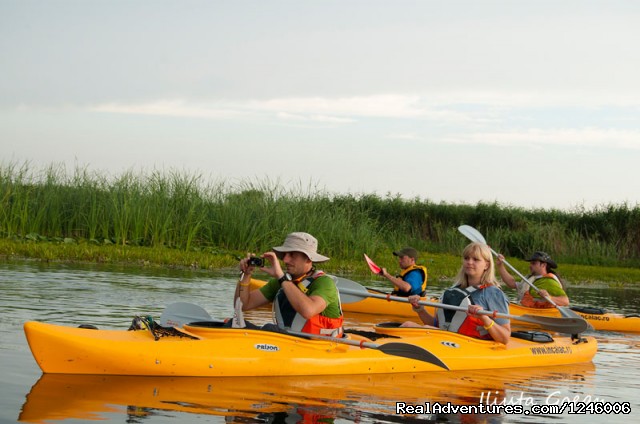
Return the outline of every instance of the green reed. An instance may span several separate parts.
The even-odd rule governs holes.
[[[34,169],[28,164],[0,164],[0,237],[33,242],[46,240],[86,242],[94,246],[162,247],[186,252],[215,253],[225,252],[236,257],[249,252],[261,253],[282,242],[286,234],[293,231],[308,231],[319,239],[320,251],[336,259],[362,258],[363,252],[379,259],[384,266],[396,266],[391,251],[405,245],[411,245],[424,252],[457,255],[468,242],[456,229],[460,224],[476,226],[494,249],[512,258],[523,258],[535,250],[546,250],[559,262],[588,265],[615,266],[640,266],[640,206],[605,205],[589,210],[579,208],[571,211],[526,209],[493,203],[463,204],[436,203],[418,198],[404,200],[400,195],[346,194],[329,193],[313,184],[299,184],[288,188],[278,180],[243,181],[238,183],[211,181],[199,175],[173,171],[125,172],[113,178],[79,166],[69,172],[64,166],[53,164],[41,170]]]

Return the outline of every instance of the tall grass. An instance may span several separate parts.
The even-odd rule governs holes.
[[[508,256],[522,258],[535,250],[546,250],[559,261],[579,264],[633,266],[640,265],[640,206],[606,205],[589,210],[581,208],[571,211],[526,209],[501,205],[497,203],[460,204],[436,203],[418,198],[408,200],[395,196],[332,194],[312,185],[287,188],[277,180],[245,181],[233,184],[228,181],[210,181],[198,175],[175,171],[142,173],[129,171],[112,178],[79,166],[69,172],[64,166],[54,164],[40,170],[31,168],[29,164],[0,164],[0,237],[30,240],[86,240],[97,245],[161,246],[188,251],[262,252],[281,242],[288,232],[307,231],[318,237],[322,253],[341,258],[359,257],[365,252],[369,254],[384,253],[404,245],[411,245],[422,251],[458,254],[468,241],[456,231],[459,225],[468,224],[477,228],[494,248]]]

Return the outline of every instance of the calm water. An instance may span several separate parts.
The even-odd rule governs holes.
[[[235,274],[156,270],[142,270],[95,266],[73,266],[20,262],[0,262],[0,423],[31,422],[76,423],[98,420],[108,423],[265,422],[289,423],[322,421],[374,423],[411,421],[415,418],[433,422],[472,423],[605,422],[612,423],[637,422],[640,410],[640,335],[616,333],[594,333],[599,343],[599,351],[592,363],[563,367],[487,371],[334,377],[261,378],[173,378],[94,376],[42,375],[31,355],[22,330],[24,321],[35,320],[75,326],[84,322],[102,328],[127,329],[135,315],[160,316],[165,306],[178,300],[200,304],[215,318],[230,317]],[[395,414],[396,401],[419,405],[425,402],[451,402],[458,405],[476,405],[482,395],[498,401],[546,403],[561,401],[566,398],[584,401],[631,402],[631,415],[597,416],[593,415],[529,416],[489,415],[424,415],[409,417]],[[570,288],[573,303],[607,307],[623,313],[640,313],[640,289]],[[388,320],[384,317],[360,316],[348,318],[347,328],[362,327]],[[249,313],[247,317],[258,324],[271,319],[267,309]],[[433,294],[441,293],[442,287],[429,287]],[[381,287],[379,282],[365,282],[368,286]]]

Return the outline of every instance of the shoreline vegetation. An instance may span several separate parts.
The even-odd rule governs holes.
[[[459,253],[469,241],[456,230],[459,225],[468,224],[478,229],[496,251],[503,253],[515,267],[525,273],[529,266],[522,259],[536,249],[547,251],[558,262],[561,275],[571,284],[590,284],[603,282],[609,285],[624,286],[640,282],[640,205],[605,205],[589,210],[579,208],[569,211],[522,208],[482,202],[475,205],[436,203],[418,198],[406,200],[399,195],[353,194],[331,194],[312,185],[287,188],[278,181],[243,182],[207,181],[203,176],[174,171],[128,172],[112,177],[78,166],[69,173],[64,165],[54,164],[42,169],[33,169],[29,163],[2,163],[0,167],[0,257],[9,259],[29,258],[46,261],[89,262],[199,269],[232,269],[247,251],[261,253],[280,243],[290,231],[307,231],[318,238],[321,252],[332,258],[322,269],[335,273],[372,277],[363,259],[365,252],[380,265],[395,270],[398,263],[390,252],[409,244],[422,252],[419,262],[429,267],[429,280],[452,279],[460,265]]]

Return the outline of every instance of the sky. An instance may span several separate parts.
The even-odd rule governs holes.
[[[114,176],[125,172],[178,171],[232,183],[274,181],[285,186],[313,186],[330,193],[393,195],[454,204],[493,202],[522,208],[576,210],[626,203],[633,207],[640,202],[640,37],[640,2],[632,0],[504,1],[452,0],[445,1],[367,0],[280,1],[110,0],[0,0],[0,160],[3,164],[28,162],[33,169],[61,163],[70,171],[79,166]]]

